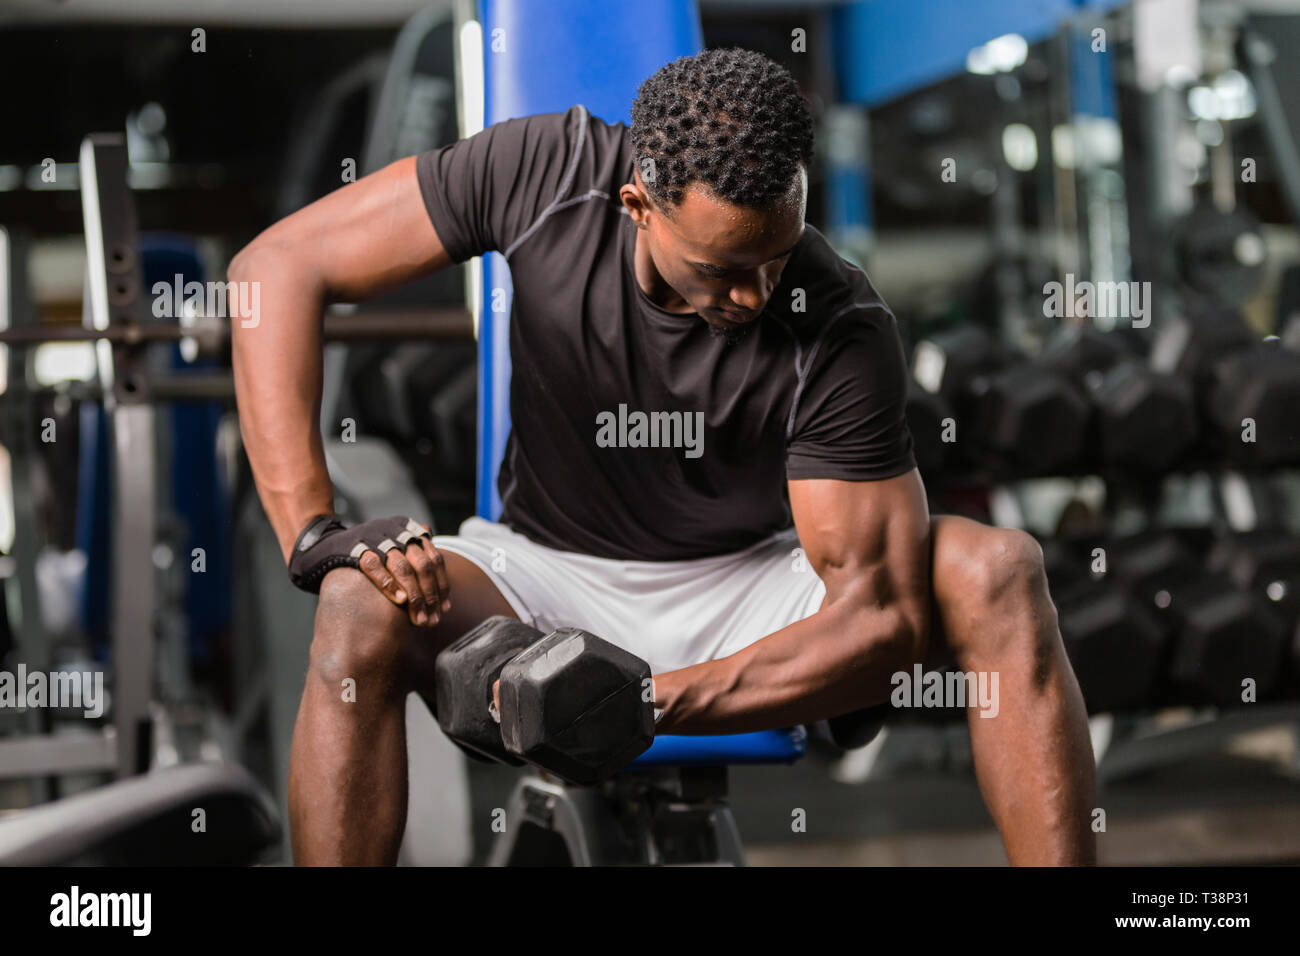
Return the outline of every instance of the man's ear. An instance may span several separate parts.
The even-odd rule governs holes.
[[[634,173],[634,181],[624,185],[620,188],[619,195],[620,200],[635,224],[640,228],[647,228],[647,221],[653,207],[650,199],[642,183],[638,174]]]

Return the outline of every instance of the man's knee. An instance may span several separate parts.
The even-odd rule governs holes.
[[[392,672],[399,664],[411,626],[406,612],[392,604],[361,572],[354,569],[340,568],[327,574],[321,585],[310,657],[312,671],[327,681],[336,682],[345,679]]]
[[[947,592],[961,594],[982,605],[997,604],[1010,600],[1018,601],[1037,592],[1047,579],[1043,566],[1043,550],[1032,536],[1013,528],[993,528],[971,522],[959,538],[955,536],[941,537],[936,543],[935,566],[935,585]]]
[[[965,521],[936,535],[932,585],[952,651],[959,653],[977,649],[967,645],[975,641],[981,651],[1023,650],[1018,645],[1026,640],[1046,646],[1031,649],[1039,657],[1053,637],[1053,630],[1041,619],[1052,611],[1047,595],[1042,549],[1035,539],[1023,531],[985,526]],[[952,625],[961,622],[979,622],[973,630]]]

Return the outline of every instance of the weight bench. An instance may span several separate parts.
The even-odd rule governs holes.
[[[488,862],[493,866],[718,865],[742,866],[745,862],[739,833],[727,799],[727,766],[743,764],[791,764],[805,753],[808,734],[802,726],[787,729],[721,736],[660,736],[626,768],[598,787],[572,787],[542,772],[530,771],[517,782],[505,810],[506,831],[498,838]]]

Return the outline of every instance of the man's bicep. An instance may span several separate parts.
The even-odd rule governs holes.
[[[843,599],[860,601],[875,605],[897,604],[920,627],[924,625],[929,599],[930,522],[924,489],[916,470],[896,477],[877,481],[846,481],[830,479],[792,480],[787,484],[798,537],[813,568],[826,586],[828,603]]]

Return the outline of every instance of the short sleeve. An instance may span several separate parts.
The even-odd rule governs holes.
[[[460,262],[492,250],[507,252],[561,195],[572,176],[569,166],[576,157],[590,117],[581,106],[564,113],[545,114],[503,121],[456,143],[418,155],[416,165],[418,182],[430,219],[453,261]]]
[[[905,415],[908,378],[901,340],[894,317],[883,305],[870,305],[852,309],[832,322],[820,339],[812,344],[800,377],[787,448],[787,479],[881,480],[903,474],[915,467],[913,445]]]

